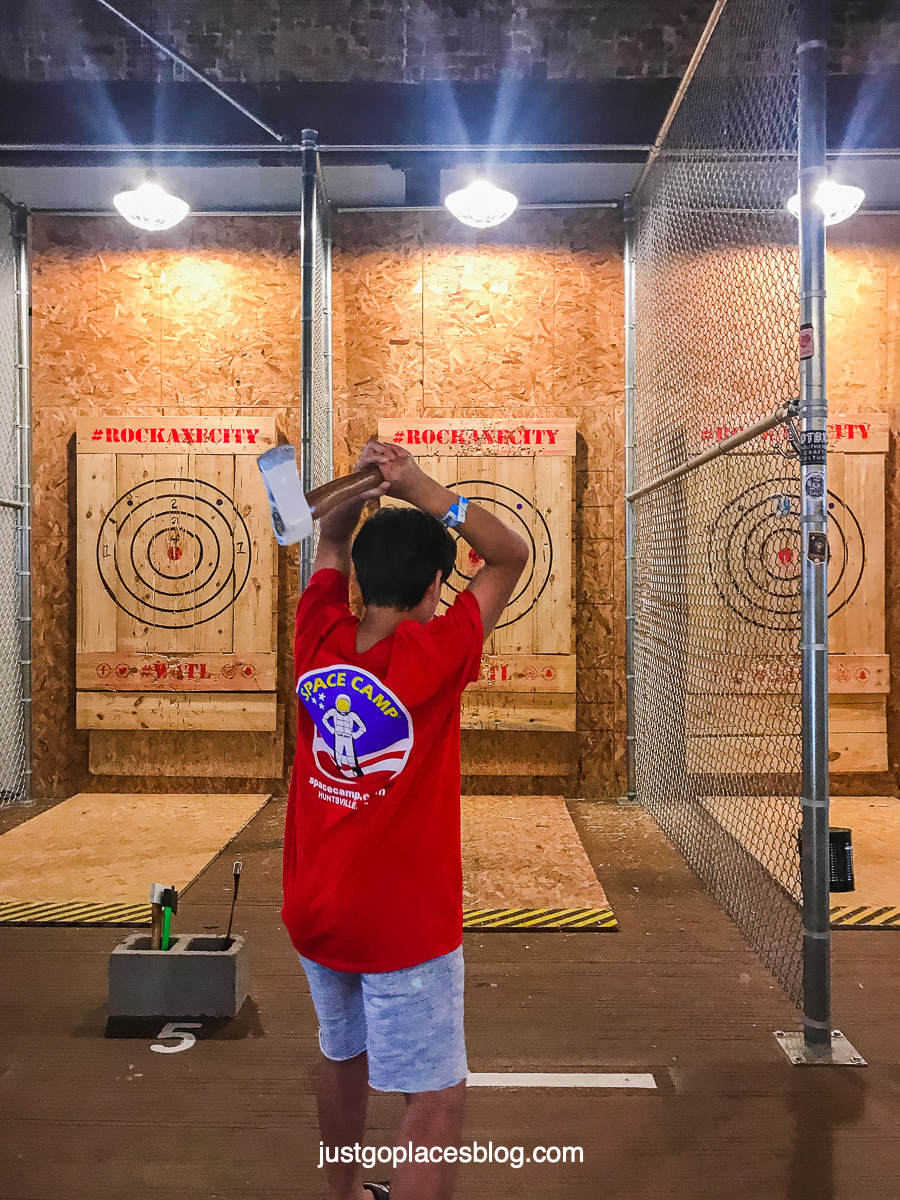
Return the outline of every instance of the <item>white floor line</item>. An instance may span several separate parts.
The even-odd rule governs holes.
[[[471,1087],[510,1087],[573,1088],[618,1088],[655,1089],[657,1085],[654,1076],[648,1073],[538,1073],[488,1072],[484,1073],[470,1073],[467,1077],[467,1084]]]

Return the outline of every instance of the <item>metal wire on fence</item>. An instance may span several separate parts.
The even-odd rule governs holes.
[[[783,422],[726,454],[633,499],[633,656],[637,794],[797,1003],[802,999],[802,938],[799,854],[801,764],[800,611],[801,606],[800,467]],[[718,7],[677,107],[636,191],[632,249],[634,353],[631,489],[639,490],[741,430],[798,399],[799,264],[797,222],[784,208],[797,186],[798,11],[791,2],[733,0]]]
[[[24,673],[28,670],[27,633],[23,626],[23,571],[27,571],[27,536],[23,541],[25,513],[22,506],[24,486],[22,456],[21,404],[23,335],[20,324],[23,317],[19,288],[21,265],[13,213],[5,204],[0,205],[0,805],[19,804],[29,801],[30,763]]]

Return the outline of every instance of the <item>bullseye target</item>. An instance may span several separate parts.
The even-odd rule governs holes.
[[[801,565],[801,502],[796,478],[782,478],[764,481],[742,492],[723,508],[709,528],[707,552],[709,574],[723,602],[741,618],[758,627],[772,630],[797,629],[800,613]],[[859,587],[865,567],[865,540],[858,518],[841,498],[829,491],[827,529],[830,555],[828,570],[829,617],[847,605]]]
[[[198,479],[166,478],[142,483],[120,495],[100,525],[97,543],[97,567],[104,587],[119,608],[146,626],[169,629],[184,629],[210,622],[232,606],[246,584],[251,570],[251,538],[246,523],[229,496],[214,485]]]
[[[518,622],[531,612],[550,581],[553,563],[553,548],[551,534],[545,517],[529,498],[511,486],[484,479],[460,479],[446,484],[450,490],[458,492],[492,512],[522,536],[529,548],[528,563],[496,629],[502,629]],[[453,595],[441,598],[444,604],[452,603],[452,596],[466,589],[480,568],[482,560],[461,538],[457,538],[457,554],[455,568],[444,586]]]

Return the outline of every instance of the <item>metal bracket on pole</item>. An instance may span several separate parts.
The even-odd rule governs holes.
[[[855,1049],[839,1030],[832,1030],[830,1043],[812,1044],[808,1043],[803,1032],[793,1032],[775,1031],[774,1036],[793,1065],[827,1065],[865,1067],[869,1064]]]

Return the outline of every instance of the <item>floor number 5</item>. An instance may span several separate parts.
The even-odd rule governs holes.
[[[196,1041],[195,1035],[187,1030],[202,1028],[202,1022],[171,1022],[166,1024],[158,1035],[159,1039],[178,1039],[178,1045],[161,1045],[157,1043],[151,1044],[150,1050],[161,1053],[175,1053],[186,1050],[194,1046]]]

